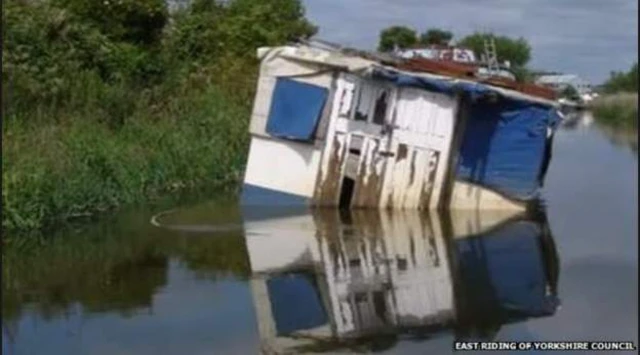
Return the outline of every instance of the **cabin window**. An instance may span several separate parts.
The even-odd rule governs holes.
[[[359,121],[369,121],[369,113],[371,104],[371,100],[373,95],[373,88],[371,85],[363,84],[360,88],[356,105],[354,120]]]
[[[380,125],[384,124],[389,104],[390,90],[383,86],[374,82],[365,81],[360,84],[354,105],[354,114],[352,119],[356,121],[361,121]]]
[[[374,110],[373,123],[380,125],[384,124],[387,110],[388,102],[388,94],[387,90],[382,90],[378,92],[377,98],[375,102]]]
[[[286,78],[278,78],[274,89],[266,130],[271,136],[288,139],[302,141],[312,141],[315,137],[315,133],[329,92],[326,88],[301,82]]]

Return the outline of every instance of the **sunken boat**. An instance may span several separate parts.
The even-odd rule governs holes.
[[[326,206],[347,208],[440,209],[524,209],[539,198],[550,159],[553,134],[560,120],[554,92],[550,89],[490,75],[474,64],[394,56],[364,52],[316,42],[309,42],[287,46],[259,48],[257,54],[261,62],[255,100],[249,129],[251,137],[241,200],[244,206]]]

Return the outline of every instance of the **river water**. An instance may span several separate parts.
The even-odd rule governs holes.
[[[157,227],[148,222],[160,207],[127,211],[93,224],[54,233],[40,243],[26,243],[3,255],[3,354],[237,354],[322,352],[326,353],[451,354],[453,340],[578,340],[638,341],[637,138],[607,130],[577,125],[557,132],[553,154],[544,189],[545,208],[530,214],[480,213],[444,213],[438,214],[317,211],[313,213],[280,214],[276,211],[254,211],[248,220],[230,196],[182,207],[157,218]]]

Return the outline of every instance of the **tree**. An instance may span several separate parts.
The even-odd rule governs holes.
[[[162,35],[163,30],[169,18],[167,3],[163,0],[106,0],[102,1],[88,0],[54,0],[53,3],[71,11],[79,20],[97,27],[100,31],[111,39],[117,41],[122,41],[136,45],[151,46],[158,44]]]
[[[449,45],[449,44],[453,38],[452,32],[435,28],[433,28],[423,32],[420,36],[420,44],[425,45]]]
[[[620,92],[618,91],[637,92],[638,90],[638,64],[637,62],[632,65],[631,69],[627,73],[621,72],[611,72],[610,77],[604,85],[604,90],[607,92]]]
[[[380,32],[378,50],[382,52],[386,52],[393,51],[396,47],[403,49],[410,47],[416,44],[418,40],[416,31],[410,28],[403,26],[393,26],[385,29]]]
[[[527,68],[522,66],[517,66],[512,68],[511,69],[511,73],[512,72],[514,76],[516,81],[520,83],[534,83],[535,79],[535,77],[534,73]]]
[[[195,0],[185,12],[175,15],[175,23],[168,35],[170,42],[170,49],[180,60],[189,59],[204,63],[211,63],[223,56],[227,56],[237,62],[241,58],[255,58],[255,51],[257,47],[283,45],[287,43],[309,38],[317,32],[317,27],[311,24],[304,16],[304,8],[299,0],[274,0],[270,1],[248,0],[238,0],[222,3],[212,0]]]
[[[567,85],[560,93],[561,97],[575,101],[579,100],[580,96],[577,90],[571,85]]]
[[[524,67],[529,62],[531,55],[531,48],[527,41],[523,38],[514,39],[506,36],[497,36],[491,33],[483,33],[477,32],[458,41],[458,45],[469,48],[474,51],[475,54],[479,59],[484,52],[484,41],[492,37],[495,41],[497,58],[499,62],[509,61],[512,66],[517,67]]]

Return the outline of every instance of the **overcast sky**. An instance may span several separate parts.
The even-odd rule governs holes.
[[[628,70],[638,56],[638,0],[303,0],[306,6],[307,17],[320,28],[318,38],[364,49],[375,49],[380,30],[391,25],[406,25],[414,28],[420,32],[427,28],[436,27],[450,30],[459,38],[475,31],[492,31],[498,34],[526,37],[532,47],[531,67],[540,70],[551,70],[577,74],[597,85],[607,79],[611,70]]]

